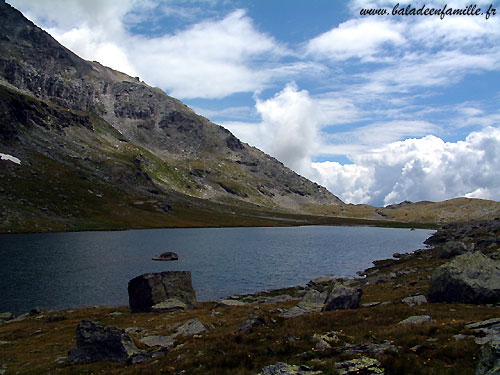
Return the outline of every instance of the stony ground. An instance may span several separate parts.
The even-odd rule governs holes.
[[[471,324],[500,316],[500,305],[426,303],[424,298],[427,294],[432,273],[437,267],[450,260],[437,257],[441,248],[433,249],[398,255],[396,259],[375,262],[375,266],[364,271],[364,277],[346,281],[350,286],[363,289],[361,304],[357,309],[306,313],[292,318],[283,318],[284,312],[296,305],[309,288],[298,287],[244,296],[234,296],[227,302],[211,302],[199,303],[196,309],[166,313],[131,313],[128,307],[103,307],[52,312],[38,311],[18,320],[0,324],[0,374],[261,374],[450,374],[475,374],[480,358],[481,344],[486,331]],[[108,362],[74,365],[69,365],[67,359],[68,351],[76,344],[76,325],[84,319],[125,329],[139,349],[157,354],[140,364]],[[490,241],[487,248],[490,254],[498,254],[498,245]],[[327,285],[333,281],[321,279],[309,285]],[[484,233],[482,237],[491,236],[491,230],[479,227]],[[471,232],[464,231],[470,239]]]

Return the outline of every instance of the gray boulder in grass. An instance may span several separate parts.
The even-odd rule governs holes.
[[[78,324],[76,331],[76,337],[77,345],[68,352],[67,360],[69,364],[77,364],[104,361],[125,362],[134,355],[138,354],[141,352],[135,345],[127,333],[122,329],[115,327],[102,326],[92,321],[84,320]]]
[[[190,271],[167,271],[169,272],[151,273],[143,274],[129,281],[128,287],[129,303],[132,312],[149,312],[153,310],[155,306],[159,305],[163,302],[174,300],[184,303],[188,308],[192,308],[196,306],[196,297],[195,292],[192,286],[191,275]]]
[[[496,303],[500,302],[500,261],[494,260],[479,252],[474,252],[461,255],[449,262],[437,268],[434,272],[431,279],[428,298],[430,302],[464,303],[477,304]]]
[[[323,308],[323,311],[325,311],[355,309],[359,307],[360,302],[362,294],[362,290],[358,288],[349,287],[344,285],[340,283],[335,283],[330,289]]]

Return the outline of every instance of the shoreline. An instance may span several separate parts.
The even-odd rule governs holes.
[[[457,374],[473,374],[480,360],[482,334],[472,328],[486,323],[471,324],[471,322],[491,321],[495,316],[500,322],[500,305],[476,305],[456,303],[424,303],[421,297],[427,294],[430,278],[435,269],[449,260],[438,258],[439,247],[434,247],[398,254],[396,258],[375,260],[372,267],[360,272],[366,275],[362,278],[349,279],[349,285],[363,290],[359,307],[351,310],[313,311],[285,319],[282,313],[293,308],[302,297],[307,286],[298,286],[235,296],[226,304],[219,301],[199,302],[196,308],[166,313],[131,313],[128,306],[104,306],[76,309],[61,309],[49,312],[39,312],[21,321],[0,324],[0,370],[4,366],[7,374],[55,373],[59,374],[96,373],[127,375],[141,374],[198,375],[260,375],[263,368],[280,362],[309,368],[316,373],[331,374],[334,368],[345,361],[366,358],[390,375],[394,374],[417,375],[435,373],[448,375]],[[149,355],[141,363],[97,362],[88,364],[68,365],[66,359],[68,352],[75,344],[75,329],[82,320],[92,320],[104,326],[123,328],[140,350]],[[190,322],[195,322],[203,327],[198,333],[176,337],[176,332]],[[158,342],[173,338],[174,345],[165,348],[145,345],[154,338]],[[406,325],[401,322],[416,317],[422,318],[422,322]],[[487,229],[476,238],[478,243],[491,234]],[[327,285],[329,281],[316,279],[314,287]],[[242,327],[256,321],[256,325],[242,332]],[[492,254],[500,255],[497,246]]]

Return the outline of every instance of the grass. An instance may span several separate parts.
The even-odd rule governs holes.
[[[473,375],[477,364],[478,348],[473,339],[455,340],[453,336],[460,333],[471,334],[464,328],[468,322],[482,320],[498,316],[498,307],[457,304],[426,304],[418,306],[408,306],[400,302],[402,298],[415,293],[425,293],[428,287],[428,273],[443,261],[421,253],[392,262],[379,262],[381,273],[395,273],[410,269],[415,271],[397,279],[363,286],[362,303],[375,301],[392,303],[369,308],[364,306],[354,310],[312,313],[288,320],[281,318],[277,309],[294,307],[296,300],[273,305],[256,304],[234,307],[216,307],[214,302],[199,303],[197,308],[189,311],[164,314],[145,313],[131,314],[126,306],[93,308],[61,311],[67,320],[49,323],[48,318],[56,312],[51,312],[23,321],[0,325],[0,341],[6,342],[1,345],[0,363],[5,365],[8,373],[31,374],[178,374],[184,370],[186,374],[230,375],[256,374],[265,366],[281,361],[293,364],[306,364],[327,374],[335,374],[334,363],[359,356],[345,354],[342,348],[346,343],[357,344],[388,340],[397,348],[397,352],[387,352],[382,355],[366,355],[379,360],[388,375],[453,374]],[[143,335],[170,335],[178,324],[196,317],[209,329],[198,338],[192,337],[176,338],[176,348],[162,356],[139,365],[131,366],[120,363],[99,363],[69,366],[60,360],[75,343],[75,328],[80,320],[89,319],[108,325],[124,328],[139,327],[143,332],[130,334],[140,348],[147,349],[138,339]],[[318,351],[312,338],[314,333],[325,333],[330,331],[338,331],[341,339],[328,351]],[[251,314],[258,314],[264,317],[266,325],[244,333],[235,333],[243,321]],[[412,315],[430,315],[433,321],[420,325],[400,325],[396,323]],[[297,291],[296,287],[246,296],[245,300],[287,293],[293,296]]]

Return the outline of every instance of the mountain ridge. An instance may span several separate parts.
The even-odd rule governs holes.
[[[456,220],[488,219],[499,216],[500,206],[497,202],[479,200],[457,201],[453,203],[416,203],[380,208],[364,205],[345,204],[325,188],[297,174],[272,157],[241,141],[226,129],[197,114],[180,101],[141,81],[93,61],[87,61],[80,58],[5,2],[0,2],[0,109],[2,119],[0,130],[0,152],[13,155],[22,161],[21,166],[2,160],[0,202],[2,207],[0,231],[22,231],[112,229],[181,226],[337,224],[344,223],[378,224],[405,222],[413,226],[444,223]]]

